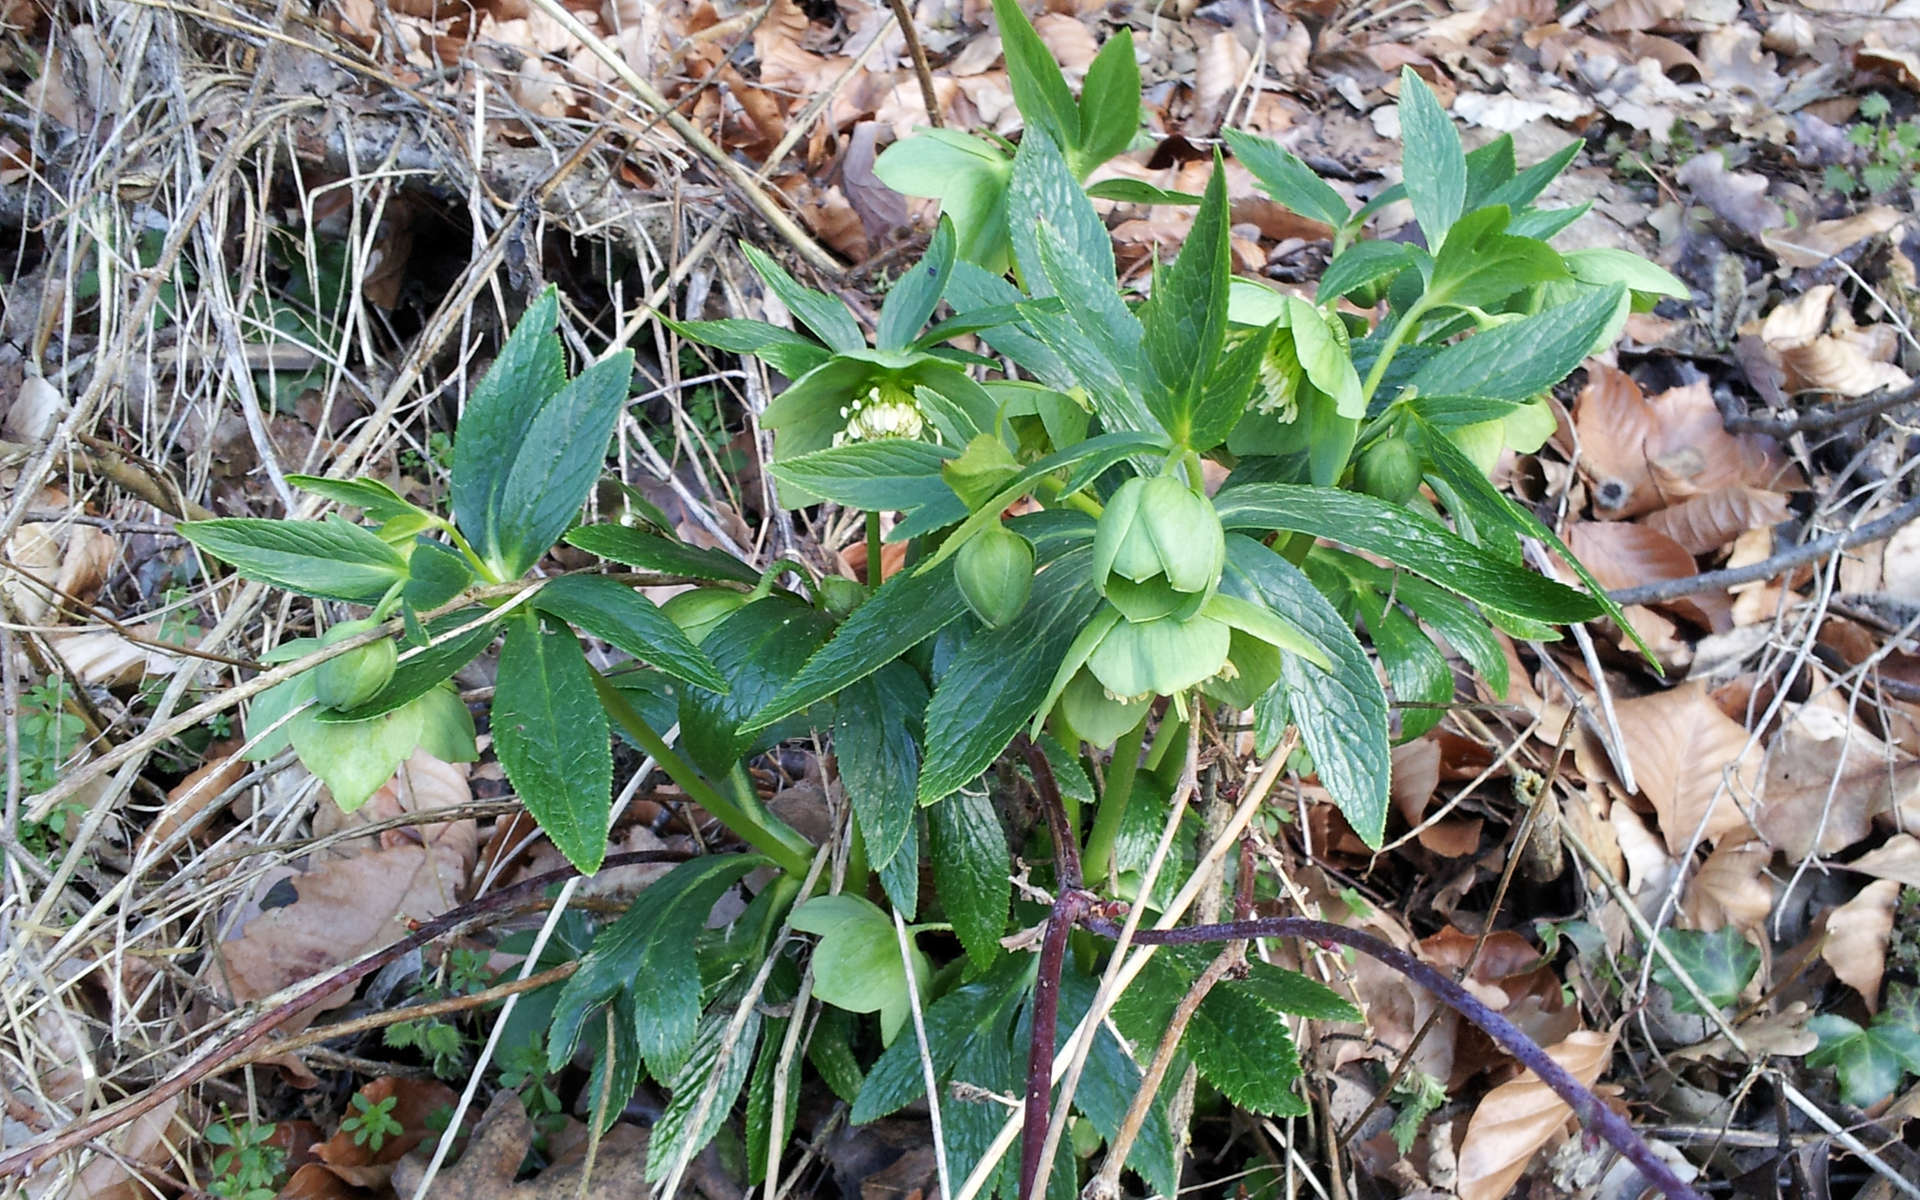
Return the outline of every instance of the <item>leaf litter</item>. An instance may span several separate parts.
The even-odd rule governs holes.
[[[874,155],[930,118],[891,16],[868,4],[337,3],[264,39],[267,11],[238,5],[226,25],[168,12],[176,80],[205,80],[186,119],[215,128],[273,98],[319,97],[335,106],[326,122],[276,115],[292,159],[258,159],[276,198],[219,188],[270,236],[233,258],[186,246],[180,268],[255,282],[225,310],[204,299],[116,329],[48,237],[9,282],[0,367],[9,473],[82,402],[88,442],[66,483],[23,497],[4,546],[10,688],[36,687],[54,736],[32,742],[47,771],[74,771],[234,665],[235,628],[298,625],[307,613],[225,609],[236,597],[198,582],[170,522],[194,514],[278,512],[277,477],[358,454],[403,495],[429,496],[445,478],[434,448],[451,415],[426,398],[390,425],[360,426],[396,369],[457,390],[475,365],[437,344],[412,353],[433,302],[468,261],[447,239],[499,233],[509,275],[568,273],[629,305],[645,269],[619,280],[603,249],[624,240],[643,267],[683,270],[695,316],[771,309],[717,256],[676,263],[659,245],[693,243],[741,204],[623,90],[623,68],[650,80],[854,272],[857,294],[923,233],[930,208],[877,186]],[[1508,0],[1413,10],[1306,3],[1137,9],[1055,4],[1035,24],[1073,80],[1118,24],[1135,29],[1149,100],[1140,146],[1105,174],[1194,193],[1224,123],[1278,136],[1356,202],[1396,183],[1397,70],[1413,65],[1478,144],[1509,133],[1523,162],[1579,140],[1578,164],[1543,199],[1595,205],[1594,238],[1642,250],[1687,281],[1694,296],[1630,319],[1631,348],[1590,363],[1553,440],[1500,470],[1610,588],[1628,589],[1754,563],[1895,509],[1910,493],[1905,408],[1833,423],[1849,401],[1905,390],[1920,358],[1911,330],[1920,10],[1880,0],[1820,0],[1795,6],[1636,0],[1572,9]],[[1808,1003],[1869,1023],[1895,984],[1915,982],[1920,754],[1919,560],[1912,526],[1890,540],[1634,606],[1635,629],[1660,636],[1661,678],[1619,637],[1513,647],[1514,688],[1396,751],[1395,807],[1414,840],[1375,859],[1306,783],[1303,820],[1265,845],[1313,900],[1454,971],[1487,929],[1467,986],[1521,1019],[1584,1079],[1613,1081],[1634,1104],[1681,1106],[1652,1087],[1725,1093],[1766,1056],[1823,1101],[1833,1076],[1806,1068]],[[416,757],[365,808],[342,820],[296,768],[253,774],[234,768],[230,727],[162,741],[140,783],[33,820],[72,858],[82,939],[20,935],[40,969],[33,1016],[10,1030],[8,1145],[152,1078],[134,1045],[183,1046],[230,1019],[226,1011],[330,970],[505,881],[559,862],[551,847],[498,812],[497,776]],[[54,146],[0,134],[0,171],[78,173],[73,155],[126,170],[135,204],[111,217],[120,256],[146,270],[179,199],[164,188],[180,160],[118,159],[87,132],[127,117],[144,69],[102,11],[0,4],[10,79]],[[1353,1154],[1389,1188],[1497,1197],[1528,1176],[1576,1178],[1565,1112],[1444,1014],[1414,1058],[1447,1092],[1408,1155]],[[699,413],[675,397],[630,433],[636,488],[671,500],[675,522],[713,542],[761,543],[772,514],[745,486],[759,448],[742,421],[764,380],[727,379]],[[1649,1044],[1626,1017],[1646,998],[1647,949],[1633,918],[1684,933],[1730,929],[1763,953],[1754,998],[1692,1047]],[[515,1181],[542,1132],[504,1087],[437,1186],[454,1195],[571,1195],[642,1169],[645,1142],[629,1122],[599,1145],[591,1180],[556,1153],[531,1180]],[[984,4],[927,4],[917,10],[942,124],[1017,135],[1020,120]],[[1342,975],[1367,1020],[1312,1032],[1317,1068],[1369,1101],[1434,1008],[1429,997],[1363,961]],[[207,1104],[241,1098],[214,1091],[145,1115],[65,1182],[70,1195],[182,1194],[209,1158],[194,1140]],[[1326,227],[1268,201],[1229,163],[1237,268],[1306,289],[1324,262]],[[400,1150],[369,1174],[312,1073],[291,1072],[259,1112],[292,1129],[298,1093],[333,1132],[295,1172],[389,1195],[420,1168]],[[1527,788],[1546,778],[1545,827],[1580,850],[1496,911],[1487,904]],[[1101,201],[1128,277],[1142,281],[1186,236],[1188,209]],[[406,1139],[420,1144],[443,1093],[411,1076],[365,1074],[393,1052],[376,1040],[310,1068],[368,1079],[353,1095],[406,1098]],[[39,372],[114,337],[143,356],[129,389],[106,402]],[[776,544],[860,577],[866,549],[854,532],[824,525],[776,532]],[[707,832],[670,796],[646,798],[663,823],[617,830],[618,849],[675,847]],[[513,233],[527,161],[551,174],[556,148],[579,162],[532,203],[541,228]],[[1914,1112],[1911,1074],[1862,1116],[1897,1138]],[[255,411],[215,398],[236,369],[208,356],[232,329]],[[20,867],[9,923],[53,895]],[[408,115],[461,113],[459,136],[408,133]],[[488,216],[478,232],[439,209],[435,188]],[[659,872],[641,867],[594,898],[618,903]],[[122,910],[113,885],[172,877]],[[687,367],[660,347],[648,369],[676,383]],[[1745,1144],[1721,1153],[1756,1168],[1775,1150]],[[15,246],[30,202],[0,204]],[[413,963],[413,983],[446,976],[446,963]],[[459,682],[472,692],[493,686],[483,663]],[[780,764],[793,784],[822,767]]]

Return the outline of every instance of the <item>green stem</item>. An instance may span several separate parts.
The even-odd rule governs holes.
[[[882,581],[881,557],[882,545],[880,514],[876,511],[868,510],[865,515],[865,536],[867,557],[866,582],[870,593],[878,589]]]
[[[1082,867],[1086,886],[1093,888],[1106,881],[1110,873],[1112,853],[1128,806],[1140,765],[1140,754],[1150,713],[1130,731],[1120,737],[1116,743],[1082,859]]]
[[[1148,772],[1158,772],[1170,749],[1178,745],[1184,750],[1186,742],[1186,720],[1164,720],[1156,734],[1143,765]]]
[[[594,686],[608,714],[694,802],[700,805],[745,842],[771,859],[784,871],[798,879],[804,876],[811,862],[812,848],[800,834],[767,810],[749,786],[741,803],[727,798],[704,779],[698,771],[650,727],[621,692],[598,671],[594,671]]]
[[[1430,308],[1429,297],[1423,295],[1401,318],[1393,327],[1363,386],[1363,399],[1370,403],[1399,348]]]

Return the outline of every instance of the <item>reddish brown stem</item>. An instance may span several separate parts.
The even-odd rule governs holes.
[[[1068,938],[1073,929],[1091,910],[1092,896],[1078,889],[1061,893],[1053,904],[1042,944],[1032,1002],[1030,1039],[1018,1198],[1029,1200],[1037,1178],[1048,1134],[1052,1092],[1052,1072],[1058,1016],[1060,987]]]

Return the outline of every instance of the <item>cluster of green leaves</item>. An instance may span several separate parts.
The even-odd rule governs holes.
[[[374,480],[295,480],[366,515],[366,523],[222,519],[183,526],[193,542],[251,577],[372,614],[277,648],[271,660],[326,659],[257,697],[247,719],[253,756],[291,747],[345,808],[363,802],[417,746],[446,759],[473,755],[472,718],[447,681],[502,637],[490,729],[509,782],[555,845],[584,872],[606,854],[615,733],[639,749],[752,851],[699,857],[654,880],[620,919],[555,940],[579,970],[516,1008],[514,1081],[544,1101],[549,1076],[586,1057],[589,1095],[626,1095],[646,1076],[670,1092],[646,1171],[655,1180],[711,1139],[744,1091],[754,1174],[782,1147],[793,1112],[772,1112],[789,1016],[770,1015],[798,993],[805,956],[824,1012],[804,1058],[864,1121],[898,1110],[924,1088],[917,1038],[901,1035],[917,1001],[939,1082],[1014,1093],[1033,1011],[1034,961],[1001,940],[1040,912],[1011,894],[1013,852],[994,792],[1024,786],[1003,751],[1023,733],[1045,754],[1084,849],[1087,882],[1150,908],[1164,904],[1198,851],[1188,831],[1154,889],[1143,880],[1192,725],[1250,710],[1262,754],[1296,726],[1309,764],[1360,837],[1379,846],[1386,824],[1393,706],[1356,628],[1365,628],[1410,737],[1431,726],[1453,689],[1438,637],[1504,689],[1498,631],[1532,639],[1615,609],[1579,567],[1584,592],[1524,568],[1522,539],[1566,547],[1486,478],[1503,447],[1536,447],[1552,426],[1542,396],[1617,333],[1630,308],[1682,290],[1665,272],[1625,255],[1557,251],[1546,241],[1580,214],[1533,205],[1572,152],[1521,171],[1505,138],[1469,155],[1429,89],[1410,71],[1401,79],[1407,182],[1358,209],[1279,145],[1232,134],[1231,147],[1279,202],[1328,224],[1337,251],[1313,301],[1231,277],[1224,172],[1215,169],[1184,247],[1136,304],[1118,282],[1112,243],[1083,179],[1138,128],[1138,76],[1125,33],[1102,50],[1077,101],[1015,3],[996,2],[1025,132],[1017,148],[934,134],[899,148],[896,167],[936,147],[981,160],[970,177],[956,165],[928,251],[887,293],[871,338],[842,299],[806,287],[751,246],[746,257],[801,329],[738,320],[669,322],[685,338],[760,358],[793,381],[765,411],[782,502],[863,510],[875,562],[886,512],[908,568],[872,587],[832,578],[779,587],[792,564],[752,565],[677,541],[664,522],[577,524],[632,381],[625,352],[568,377],[551,289],[532,303],[467,403],[452,451],[449,514],[421,509]],[[1254,1112],[1300,1113],[1288,1017],[1352,1018],[1348,1005],[1302,976],[1259,964],[1206,997],[1180,1051],[1228,1101]],[[809,731],[830,732],[856,835],[838,894],[800,894],[816,849],[766,807],[744,767],[755,754]],[[1157,957],[1114,1014],[1127,1038],[1149,1046],[1206,958],[1172,949]],[[1104,1032],[1077,1103],[1081,1143],[1112,1136],[1140,1073],[1127,1048]],[[560,540],[592,557],[699,585],[661,609],[608,573],[540,574],[539,563]],[[1002,1120],[996,1105],[961,1102],[947,1116],[956,1169],[969,1168]],[[1170,1192],[1174,1134],[1157,1108],[1130,1165]],[[1425,245],[1368,239],[1372,218],[1399,197],[1411,202]],[[707,929],[713,906],[761,866],[776,869],[729,928]],[[1061,988],[1068,1019],[1090,1004],[1097,959],[1076,955]],[[609,668],[588,662],[583,635],[631,657]],[[960,948],[943,963],[927,933],[951,930]],[[1044,831],[1021,857],[1048,861]]]
[[[1819,1046],[1806,1057],[1809,1067],[1830,1067],[1835,1070],[1842,1100],[1857,1107],[1870,1107],[1892,1096],[1908,1075],[1920,1075],[1920,988],[1898,982],[1889,985],[1884,1007],[1865,1026],[1837,1014],[1820,1014],[1809,1020],[1809,1027],[1819,1038]]]
[[[59,770],[78,750],[85,731],[85,721],[65,708],[63,683],[58,679],[29,688],[21,694],[16,719],[18,733],[17,762],[22,795],[28,795],[50,788],[57,779]],[[62,805],[41,822],[23,821],[20,834],[23,847],[38,858],[47,859],[66,835],[69,824],[83,813],[79,805]]]
[[[363,1093],[356,1092],[351,1098],[351,1113],[342,1121],[341,1130],[350,1134],[354,1145],[366,1147],[371,1153],[379,1154],[389,1137],[396,1137],[404,1132],[404,1126],[393,1113],[398,1101],[398,1096],[388,1096],[376,1102]]]
[[[446,1079],[464,1078],[468,1057],[469,1039],[457,1025],[442,1018],[431,1017],[394,1023],[386,1028],[383,1038],[390,1047],[416,1049],[428,1063],[436,1076]],[[455,948],[447,956],[444,981],[428,981],[419,990],[418,1001],[427,1002],[484,991],[492,979],[487,952]]]
[[[1883,93],[1873,92],[1861,98],[1858,113],[1860,120],[1847,129],[1850,144],[1861,152],[1859,164],[1835,163],[1825,168],[1824,179],[1827,187],[1843,195],[1862,193],[1879,196],[1909,182],[1920,159],[1920,120],[1892,121],[1891,116],[1892,104]]]
[[[286,1169],[286,1150],[270,1144],[276,1130],[273,1125],[235,1119],[231,1113],[227,1113],[207,1128],[206,1137],[210,1144],[218,1148],[212,1162],[212,1178],[207,1191],[225,1200],[273,1200]]]

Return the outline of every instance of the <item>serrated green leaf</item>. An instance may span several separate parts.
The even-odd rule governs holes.
[[[1178,257],[1170,268],[1156,274],[1153,293],[1139,313],[1145,362],[1153,380],[1146,393],[1147,406],[1176,442],[1204,450],[1211,447],[1193,445],[1194,419],[1205,382],[1219,356],[1226,330],[1229,269],[1225,172],[1216,160],[1203,201]]]
[[[662,316],[661,321],[683,338],[730,353],[754,355],[790,378],[797,378],[825,362],[832,354],[827,348],[800,333],[761,321],[731,318],[709,321],[679,321]]]
[[[289,474],[285,479],[293,486],[363,510],[368,519],[382,523],[405,518],[425,518],[430,521],[436,519],[432,513],[404,499],[391,487],[380,480],[364,477],[345,480],[302,474]]]
[[[1569,278],[1559,253],[1543,241],[1505,234],[1511,216],[1505,206],[1492,206],[1468,213],[1456,222],[1436,255],[1425,301],[1430,305],[1491,306],[1525,287]]]
[[[827,448],[776,462],[772,469],[776,478],[843,506],[867,510],[903,512],[932,507],[944,524],[962,520],[969,512],[942,480],[940,466],[957,456],[952,448],[911,439],[891,438]]]
[[[1392,595],[1460,652],[1498,696],[1505,696],[1509,681],[1508,663],[1486,620],[1466,603],[1447,591],[1411,573],[1388,571],[1355,556],[1341,554],[1341,569],[1368,581],[1377,591]]]
[[[531,600],[534,607],[580,628],[670,676],[705,688],[720,689],[727,685],[705,652],[693,644],[686,634],[655,605],[632,588],[602,575],[566,575],[550,580]]]
[[[1031,978],[1035,964],[1031,956],[1005,956],[988,975],[953,990],[930,1005],[923,1015],[927,1033],[927,1052],[937,1081],[948,1078],[973,1044],[1004,1045],[1020,999]],[[925,1093],[922,1058],[917,1039],[902,1038],[890,1045],[868,1070],[849,1118],[854,1125],[865,1124],[891,1114]],[[955,1108],[942,1104],[951,1124]]]
[[[567,384],[562,344],[554,332],[559,313],[557,291],[551,284],[529,305],[508,336],[496,358],[469,395],[456,431],[450,482],[451,507],[456,522],[482,559],[490,559],[498,544],[494,528],[509,475],[545,402]]]
[[[1122,24],[1104,44],[1086,71],[1079,106],[1079,133],[1077,144],[1082,175],[1126,150],[1139,130],[1141,82],[1131,29]]]
[[[1283,529],[1323,537],[1382,557],[1490,608],[1549,623],[1583,622],[1603,610],[1594,598],[1498,559],[1434,524],[1408,519],[1405,510],[1357,493],[1282,484],[1250,484],[1221,491],[1215,507],[1226,529]]]
[[[414,542],[408,560],[409,579],[402,591],[402,599],[414,610],[433,609],[454,599],[473,581],[474,575],[466,559],[456,550],[444,543],[419,536]]]
[[[1098,1027],[1073,1104],[1111,1145],[1142,1082],[1141,1069],[1104,1024]],[[1172,1196],[1178,1191],[1177,1164],[1173,1151],[1173,1142],[1163,1105],[1152,1104],[1126,1163],[1160,1196]],[[1056,1028],[1056,1052],[1091,1008],[1099,982],[1071,962],[1062,971],[1059,1018]],[[1076,1195],[1069,1174],[1068,1197]],[[1020,1030],[1016,1037],[1031,1036]],[[1056,1175],[1062,1165],[1055,1163]]]
[[[1419,627],[1384,596],[1365,586],[1355,591],[1360,609],[1396,700],[1406,707],[1401,707],[1399,741],[1412,741],[1437,725],[1446,715],[1445,705],[1453,699],[1454,679],[1444,657]]]
[[[889,579],[845,620],[828,643],[820,648],[745,727],[748,732],[759,729],[807,708],[871,674],[960,618],[967,610],[954,579],[951,566],[927,572],[900,572]]]
[[[643,570],[695,579],[732,581],[750,584],[758,584],[759,572],[724,552],[697,547],[641,529],[611,523],[580,526],[566,534],[567,543],[594,555]]]
[[[1468,180],[1467,165],[1458,132],[1428,85],[1409,67],[1403,67],[1400,79],[1399,108],[1406,193],[1431,250],[1439,251],[1464,207]]]
[[[1003,950],[998,941],[1005,934],[1011,896],[1011,861],[1006,837],[990,798],[983,793],[955,792],[928,808],[929,854],[941,903],[971,961],[981,970],[992,965]]]
[[[926,723],[927,758],[922,767],[919,794],[922,805],[946,796],[977,777],[1031,719],[1046,693],[1063,656],[1097,599],[1089,578],[1091,551],[1087,547],[1066,553],[1036,576],[1032,598],[1017,619],[997,629],[979,632],[967,641],[940,680],[928,709]]]
[[[1477,206],[1504,205],[1516,213],[1523,212],[1584,148],[1583,142],[1576,139],[1546,159],[1527,168],[1511,179],[1499,185],[1477,202]]]
[[[867,341],[852,313],[843,301],[801,285],[767,254],[744,240],[739,245],[748,262],[794,317],[834,351],[867,350]]]
[[[243,576],[310,596],[368,605],[376,603],[396,584],[406,578],[406,560],[391,546],[366,529],[330,515],[321,522],[244,518],[223,518],[178,524],[177,530],[201,550],[231,564]]]
[[[492,715],[492,730],[499,761],[529,812],[561,853],[583,873],[593,874],[605,856],[611,800],[612,767],[608,718],[594,690],[591,671],[573,634],[564,628],[550,628],[530,611],[511,617],[501,655]]]
[[[1349,221],[1350,211],[1346,201],[1299,158],[1272,141],[1232,129],[1225,129],[1223,135],[1235,156],[1256,178],[1272,199],[1299,214],[1327,224],[1337,230]]]
[[[896,660],[838,692],[833,745],[841,781],[865,842],[868,860],[876,870],[883,870],[909,841],[917,811],[917,784],[921,754],[915,734],[928,699],[926,686],[912,669]]]
[[[994,12],[1016,104],[1030,131],[1042,131],[1063,149],[1079,145],[1080,112],[1060,69],[1017,0],[994,0]]]
[[[729,682],[725,692],[690,685],[682,690],[680,705],[683,748],[701,769],[715,776],[727,774],[755,743],[754,730],[749,727],[833,630],[829,617],[789,596],[777,595],[747,604],[726,617],[703,641],[720,676]]]
[[[720,896],[743,876],[768,860],[753,855],[709,855],[681,864],[648,884],[622,917],[599,934],[578,969],[561,990],[548,1039],[548,1070],[559,1071],[572,1057],[585,1023],[597,1008],[623,993],[633,997],[633,1026],[637,1044],[655,1078],[670,1078],[691,1047],[699,1021],[701,988],[697,957],[689,952]]]
[[[1379,280],[1390,278],[1415,264],[1418,256],[1415,248],[1400,242],[1368,240],[1353,244],[1331,261],[1319,282],[1316,296],[1323,304],[1337,297],[1344,297]]]
[[[1485,197],[1514,178],[1517,167],[1512,134],[1504,134],[1465,155],[1468,182],[1464,209],[1470,213],[1486,204]]]
[[[906,349],[917,337],[943,296],[956,258],[956,232],[951,218],[941,218],[922,258],[896,280],[886,295],[877,323],[876,346],[882,350]]]
[[[1580,298],[1537,315],[1495,327],[1438,350],[1406,382],[1420,394],[1481,397],[1517,401],[1528,400],[1564,379],[1585,359],[1595,340],[1611,321],[1624,293],[1618,286],[1590,290]]]
[[[1387,700],[1372,665],[1349,625],[1301,570],[1249,536],[1228,534],[1228,566],[1221,583],[1222,590],[1259,600],[1286,614],[1334,658],[1334,671],[1323,671],[1295,655],[1282,654],[1282,679],[1255,708],[1261,725],[1258,752],[1271,753],[1285,722],[1277,720],[1283,712],[1291,716],[1331,798],[1351,825],[1369,845],[1379,845],[1384,832],[1391,762]]]

